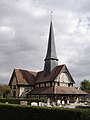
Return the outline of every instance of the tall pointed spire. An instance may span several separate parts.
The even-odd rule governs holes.
[[[53,32],[52,18],[51,18],[51,22],[50,22],[50,31],[49,31],[48,48],[47,48],[47,53],[44,61],[45,61],[45,65],[44,65],[44,76],[47,76],[58,65],[58,59],[57,60],[56,49],[55,49],[54,32]],[[52,16],[51,16],[52,17]]]

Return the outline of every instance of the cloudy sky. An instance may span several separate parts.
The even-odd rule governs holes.
[[[86,79],[90,80],[90,0],[36,0],[0,0],[0,83],[8,83],[10,79],[12,72],[14,68],[19,68],[28,70],[35,71],[43,70],[45,54],[46,54],[47,45],[49,28],[50,22],[50,11],[53,11],[53,24],[55,36],[55,39],[57,55],[59,59],[59,64],[66,64],[77,85],[84,79]]]

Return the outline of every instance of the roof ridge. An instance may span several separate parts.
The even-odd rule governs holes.
[[[39,73],[31,70],[22,69],[16,68],[13,70],[18,70],[30,72],[37,73]]]

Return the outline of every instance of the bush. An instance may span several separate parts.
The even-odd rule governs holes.
[[[32,107],[28,106],[30,107],[26,106],[28,107],[17,105],[2,105],[4,104],[0,105],[0,120],[3,120],[1,119],[6,120],[90,120],[90,110],[88,109],[73,109],[59,108],[55,108],[39,107]]]
[[[0,98],[3,98],[3,93],[0,92]]]

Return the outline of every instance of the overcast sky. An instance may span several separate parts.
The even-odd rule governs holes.
[[[62,64],[66,64],[69,70],[77,85],[84,79],[86,79],[90,80],[90,0],[0,0],[0,83],[8,83],[9,81],[14,68],[18,68],[23,69],[34,71],[39,71],[43,70],[44,62],[44,60],[46,53],[47,46],[48,36],[50,21],[50,11],[53,11],[53,23],[55,39],[57,55],[59,59],[59,65]]]

